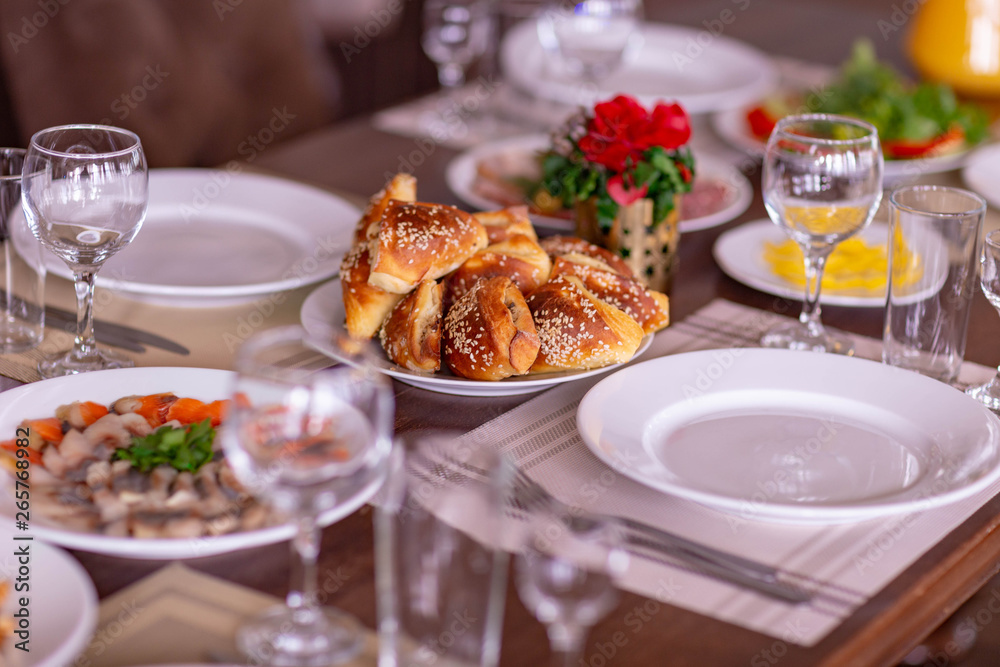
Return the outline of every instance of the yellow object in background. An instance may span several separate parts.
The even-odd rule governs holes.
[[[783,208],[782,215],[790,227],[812,235],[826,235],[841,234],[845,235],[853,232],[865,224],[869,213],[867,208],[855,206],[833,206],[818,204],[811,205],[788,205]]]
[[[838,244],[827,260],[821,287],[824,292],[847,292],[858,295],[884,296],[886,288],[888,271],[888,252],[885,244],[870,245],[861,237],[852,237]],[[764,242],[764,258],[775,274],[786,281],[804,289],[805,283],[804,262],[801,248],[793,240],[789,239],[780,243]],[[904,247],[901,251],[904,261],[903,266],[909,267],[905,273],[894,276],[894,280],[904,285],[915,283],[922,273],[922,265],[919,259]]]
[[[988,97],[1000,95],[1000,0],[926,0],[909,20],[910,26],[907,37],[907,51],[912,64],[924,78],[948,84],[958,92],[966,95]]]

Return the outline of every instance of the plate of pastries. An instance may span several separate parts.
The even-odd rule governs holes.
[[[301,321],[317,348],[334,356],[323,344],[336,329],[345,329],[353,337],[373,340],[384,356],[377,361],[378,370],[405,383],[442,393],[487,396],[527,393],[604,372],[631,361],[648,348],[655,333],[670,324],[668,296],[646,287],[614,253],[578,238],[566,236],[539,238],[523,205],[472,214],[450,205],[417,201],[415,177],[399,173],[369,200],[340,267],[339,277],[314,290],[302,304]]]

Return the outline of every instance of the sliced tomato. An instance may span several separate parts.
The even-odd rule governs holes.
[[[763,106],[757,106],[752,108],[747,112],[746,117],[752,134],[756,137],[766,141],[772,132],[777,123],[778,119],[771,116]]]
[[[897,159],[913,159],[933,155],[943,151],[951,144],[960,145],[964,139],[964,133],[960,127],[954,126],[946,132],[926,140],[888,139],[882,141],[883,152],[886,157]]]

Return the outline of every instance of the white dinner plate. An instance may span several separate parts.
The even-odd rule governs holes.
[[[765,242],[780,243],[788,239],[787,235],[768,218],[745,223],[720,235],[713,247],[713,254],[721,269],[732,278],[752,288],[777,296],[801,301],[804,297],[804,288],[788,281],[773,272],[764,259],[764,246]],[[824,305],[863,307],[884,307],[886,300],[884,288],[879,294],[873,294],[870,290],[822,289],[820,295],[820,303]],[[874,222],[859,234],[869,245],[886,244],[888,239],[888,228],[884,223]]]
[[[967,149],[952,154],[921,159],[901,160],[885,160],[883,176],[888,183],[901,183],[914,180],[925,174],[945,172],[960,168],[976,151]],[[765,144],[750,131],[745,113],[754,105],[747,105],[740,108],[726,110],[713,114],[711,120],[713,128],[718,135],[729,144],[757,158],[763,158]]]
[[[38,540],[18,541],[13,538],[37,533],[33,530],[15,534],[10,521],[0,527],[0,541],[4,546],[4,554],[0,559],[0,580],[7,580],[11,586],[6,600],[0,608],[0,615],[9,616],[18,611],[17,597],[30,596],[28,653],[18,650],[13,644],[22,640],[16,635],[5,639],[0,654],[0,663],[8,667],[63,667],[74,664],[74,660],[87,646],[96,627],[98,602],[94,586],[89,576],[77,561],[59,549]],[[27,545],[29,553],[29,591],[15,591],[20,564],[13,552],[22,545]]]
[[[883,515],[922,511],[970,496],[1000,478],[1000,419],[957,389],[914,372],[859,358],[796,351],[743,348],[699,351],[663,357],[633,365],[600,381],[583,397],[577,412],[579,433],[592,452],[617,471],[655,489],[751,520],[809,523],[831,523],[871,519]]]
[[[962,178],[967,187],[981,195],[994,207],[1000,207],[1000,144],[994,144],[979,149],[970,157],[962,171]]]
[[[133,241],[107,261],[96,277],[96,284],[138,298],[188,306],[214,306],[224,302],[237,302],[322,281],[338,273],[341,258],[349,246],[351,234],[361,214],[357,207],[334,195],[314,187],[284,179],[257,174],[205,169],[154,169],[149,171],[149,203],[146,219]],[[46,251],[49,271],[71,280],[72,275],[64,261]]]
[[[702,46],[704,30],[659,23],[644,23],[641,30],[641,44],[616,72],[595,85],[584,85],[556,71],[532,21],[526,21],[513,27],[501,45],[501,66],[507,80],[537,97],[575,106],[589,106],[620,93],[631,95],[647,107],[664,100],[678,101],[690,114],[716,111],[752,102],[770,91],[777,80],[776,68],[769,57],[747,44],[721,35],[712,37],[710,45]]]
[[[597,369],[578,371],[568,371],[512,377],[497,381],[483,381],[466,379],[452,375],[446,371],[435,374],[414,372],[394,364],[385,357],[380,357],[375,369],[406,384],[441,393],[471,396],[494,396],[513,395],[540,391],[561,383],[577,380],[607,372],[623,364],[616,364]],[[301,323],[312,339],[315,348],[337,360],[336,352],[318,341],[329,339],[331,332],[342,328],[345,317],[340,280],[333,280],[315,289],[305,300],[300,311]],[[633,358],[642,354],[652,342],[653,334],[644,337]]]
[[[547,135],[536,134],[515,137],[484,143],[462,153],[451,161],[446,170],[446,181],[452,192],[466,203],[481,210],[492,210],[505,205],[487,198],[474,188],[479,164],[482,160],[507,154],[519,163],[518,157],[545,149],[551,140]],[[680,229],[682,233],[705,229],[725,223],[739,216],[747,209],[753,198],[753,187],[747,179],[738,169],[717,159],[695,155],[696,181],[709,182],[720,187],[723,195],[717,206],[699,217],[686,217],[683,203],[681,209]],[[532,220],[537,226],[565,233],[575,232],[575,223],[568,219],[532,213]]]
[[[88,400],[106,404],[125,396],[167,392],[208,401],[226,398],[230,395],[234,373],[222,370],[172,367],[150,367],[107,370],[51,379],[29,384],[0,393],[0,433],[3,439],[13,438],[16,429],[23,419],[51,416],[59,405],[81,400]],[[295,534],[294,526],[287,524],[256,530],[193,539],[113,537],[63,528],[55,520],[32,514],[31,529],[36,538],[69,548],[124,557],[148,559],[176,559],[195,558],[269,544],[289,539]],[[329,525],[352,513],[374,495],[379,485],[373,482],[361,495],[321,515],[321,524]],[[12,524],[15,510],[10,478],[5,476],[0,501],[0,516]]]

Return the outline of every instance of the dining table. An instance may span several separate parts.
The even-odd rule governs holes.
[[[820,638],[807,646],[648,595],[623,590],[618,606],[595,624],[588,638],[583,665],[776,665],[789,666],[895,665],[987,584],[1000,569],[1000,496],[988,498]],[[267,145],[249,161],[232,162],[222,168],[289,179],[327,190],[361,207],[405,163],[417,179],[419,200],[467,207],[445,182],[446,169],[462,148],[446,143],[378,128],[374,115],[363,115],[296,138]],[[805,3],[748,1],[727,3],[647,3],[647,19],[704,29],[709,36],[716,27],[773,55],[831,66],[841,61],[858,31],[879,37],[894,20],[894,3]],[[142,366],[182,366],[231,369],[238,344],[257,331],[299,321],[301,307],[315,283],[284,293],[213,308],[190,307],[109,292],[97,298],[95,313],[98,320],[164,333],[188,349],[187,354],[150,347],[138,360]],[[760,194],[760,162],[743,157],[737,164],[755,188],[752,201],[743,213],[723,224],[681,235],[678,273],[669,296],[672,327],[720,300],[772,315],[796,317],[801,303],[753,289],[727,276],[713,258],[713,246],[722,234],[749,221],[768,217]],[[356,616],[369,630],[377,627],[373,509],[367,505],[323,530],[319,571],[339,573],[329,603]],[[466,396],[441,393],[394,380],[396,433],[439,428],[468,432],[501,418],[538,397],[537,393],[503,396]],[[287,541],[183,560],[190,569],[263,594],[280,597],[287,592],[290,555]],[[512,581],[508,584],[500,665],[546,665],[550,655],[545,628],[522,604]],[[100,600],[109,599],[166,567],[170,561],[135,559],[74,549],[69,551],[91,577]],[[1000,364],[1000,316],[980,293],[972,304],[965,359],[989,368]],[[825,325],[878,341],[883,329],[883,308],[823,306]],[[50,277],[49,302],[67,308],[73,303],[70,282]],[[958,171],[918,175],[919,181],[962,186]],[[901,53],[902,30],[896,28],[880,42],[898,61]],[[986,224],[1000,227],[997,213],[991,209]],[[712,132],[707,123],[698,122],[695,132]],[[4,389],[21,382],[4,378]]]

